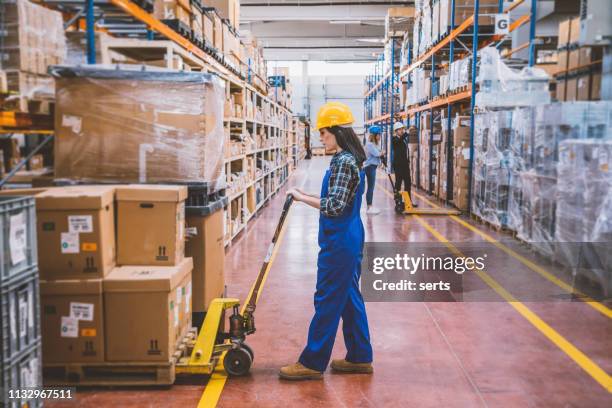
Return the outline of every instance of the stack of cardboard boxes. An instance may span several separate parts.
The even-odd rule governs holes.
[[[468,203],[469,159],[470,121],[470,116],[456,116],[453,120],[452,125],[453,147],[453,202],[456,207],[461,210],[467,210]]]
[[[270,77],[268,82],[271,87],[269,97],[281,105],[290,109],[292,102],[292,85],[290,81],[289,71],[289,67],[275,67],[273,70],[273,75]]]
[[[253,85],[263,90],[267,89],[265,80],[267,76],[267,68],[265,60],[263,56],[263,49],[258,42],[257,38],[250,33],[249,31],[241,30],[240,35],[241,41],[243,48],[242,54],[244,63],[246,64],[247,68],[251,72],[246,72],[246,75],[250,80]]]
[[[180,339],[191,326],[192,259],[184,257],[184,239],[185,231],[184,202],[187,195],[187,187],[169,186],[126,185],[122,186],[80,186],[49,189],[36,197],[41,285],[41,311],[44,364],[57,364],[117,362],[169,362]]]
[[[240,4],[239,0],[206,0],[206,6],[213,7],[217,10],[221,18],[228,21],[231,26],[236,30],[240,27]]]
[[[22,98],[10,98],[4,102],[4,110],[41,111],[39,103],[29,106],[30,101],[47,101],[53,99],[53,81],[47,74],[47,66],[62,63],[66,57],[66,43],[61,13],[49,9],[33,3],[27,0],[8,0],[0,3],[0,68],[6,81],[5,91],[19,94]]]
[[[558,101],[601,100],[601,90],[603,47],[591,46],[580,46],[580,18],[576,17],[561,22],[559,26],[557,64],[557,80],[556,97]]]
[[[183,29],[188,30],[191,28],[191,17],[192,9],[189,0],[155,0],[154,5],[153,15],[160,20],[173,21],[177,21],[177,25],[181,25]]]

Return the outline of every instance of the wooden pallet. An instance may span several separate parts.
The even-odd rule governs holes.
[[[115,386],[172,385],[175,381],[175,370],[174,363],[138,363],[131,363],[65,364],[46,364],[43,369],[44,386]]]
[[[509,231],[507,227],[503,225],[497,225],[490,222],[472,213],[471,218],[475,221],[480,224],[488,227],[493,230],[497,232]]]
[[[105,36],[100,39],[100,52],[102,60],[101,64],[115,64],[119,63],[128,64],[138,63],[158,66],[170,69],[182,69],[198,71],[204,70],[207,66],[205,62],[191,53],[185,50],[172,41],[160,40],[151,41],[147,40],[119,38],[114,38]]]
[[[195,339],[195,328],[185,334],[181,340],[177,343],[176,350],[169,362],[118,362],[51,364],[43,364],[43,381],[46,386],[163,386],[171,385],[175,382],[176,376],[175,366],[176,361],[192,350]]]

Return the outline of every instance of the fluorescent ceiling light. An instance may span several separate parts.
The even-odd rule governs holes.
[[[355,40],[359,42],[374,43],[384,43],[384,39],[382,38],[359,38]]]
[[[361,20],[330,20],[329,23],[332,24],[361,24]]]

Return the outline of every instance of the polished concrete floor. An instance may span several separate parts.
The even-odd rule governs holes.
[[[257,332],[247,340],[255,352],[255,362],[248,377],[228,379],[217,404],[221,407],[600,407],[612,406],[610,374],[612,370],[612,327],[609,307],[557,296],[560,282],[551,274],[548,279],[525,266],[530,260],[539,261],[529,252],[522,253],[523,263],[511,257],[488,275],[501,285],[496,291],[481,281],[472,283],[474,290],[490,291],[491,301],[452,303],[430,302],[396,303],[368,303],[367,307],[374,353],[375,372],[372,376],[325,373],[324,380],[294,383],[278,380],[278,367],[295,362],[304,345],[313,308],[312,301],[316,277],[318,213],[298,203],[291,210],[286,229],[257,308]],[[363,216],[367,241],[386,242],[429,242],[445,240],[457,243],[483,240],[482,236],[454,219],[434,216],[407,217],[395,215],[386,180],[379,179],[374,202],[383,211],[377,216]],[[284,199],[282,190],[227,250],[226,275],[228,294],[233,297],[245,298],[264,258]],[[77,393],[79,406],[104,407],[196,407],[206,386],[199,385],[176,385],[169,389],[88,390]],[[288,184],[317,192],[329,158],[318,157],[302,163]],[[538,293],[551,293],[550,297],[522,302],[502,296],[522,287],[514,282],[519,278],[528,288],[537,288]],[[332,357],[341,359],[345,352],[340,329]],[[510,237],[476,225],[494,239],[509,242]],[[46,406],[59,407],[75,405],[53,403]]]

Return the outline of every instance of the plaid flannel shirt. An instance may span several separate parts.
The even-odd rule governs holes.
[[[359,168],[353,155],[345,151],[341,151],[333,156],[330,166],[331,173],[329,178],[328,191],[327,197],[321,198],[320,205],[320,211],[325,215],[331,217],[340,216],[348,205],[351,204],[355,197],[356,191],[360,181]]]

